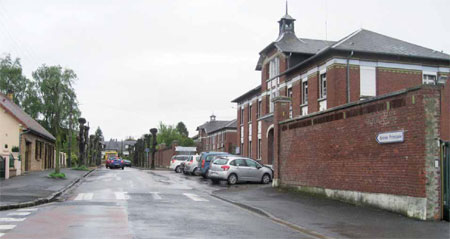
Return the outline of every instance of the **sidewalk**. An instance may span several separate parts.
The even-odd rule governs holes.
[[[0,180],[0,210],[37,205],[48,202],[55,199],[63,191],[74,184],[81,178],[88,174],[91,171],[82,171],[67,169],[61,169],[61,172],[66,175],[66,179],[53,179],[47,176],[55,170],[53,169],[35,172],[30,172],[23,175],[11,178],[7,180]]]
[[[421,221],[409,218],[379,209],[369,207],[357,206],[330,199],[323,197],[295,192],[289,192],[268,186],[250,185],[250,187],[236,187],[225,190],[219,190],[212,194],[218,197],[239,204],[252,210],[273,218],[281,220],[327,237],[336,238],[449,238],[450,232],[450,224],[445,221],[436,222],[430,221]]]

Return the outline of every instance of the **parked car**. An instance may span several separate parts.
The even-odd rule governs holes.
[[[127,167],[131,167],[131,161],[129,160],[123,160],[124,162],[124,166]]]
[[[109,158],[107,159],[105,164],[106,168],[109,168],[110,163],[115,159],[118,157],[114,156],[109,156],[111,157],[107,157]]]
[[[184,169],[183,171],[185,174],[198,175],[200,174],[200,166],[199,168],[200,155],[193,155],[185,162],[184,163]]]
[[[209,169],[210,162],[217,156],[221,156],[230,155],[229,153],[223,152],[204,152],[201,154],[200,163],[201,175],[203,178],[207,178],[207,173]]]
[[[273,170],[268,167],[261,164],[254,160],[249,158],[245,158],[238,156],[234,156],[232,157],[222,157],[217,159],[212,163],[208,173],[208,177],[215,183],[225,179],[230,185],[246,181],[251,182],[260,182],[266,184],[272,181],[273,174]]]
[[[173,170],[177,173],[181,173],[182,172],[182,168],[180,166],[181,163],[185,161],[189,158],[189,155],[174,155],[171,160],[169,168]]]
[[[111,169],[116,168],[121,168],[123,171],[124,167],[124,161],[122,159],[118,158],[114,158],[109,164],[109,168]]]

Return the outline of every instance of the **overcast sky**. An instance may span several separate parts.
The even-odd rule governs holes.
[[[196,135],[195,128],[207,121],[213,112],[219,120],[230,120],[236,117],[236,106],[230,101],[260,84],[260,73],[254,70],[261,50],[277,38],[278,30],[277,22],[285,13],[285,0],[158,0],[136,1],[72,1],[0,0],[0,54],[8,53],[20,58],[26,75],[31,78],[31,72],[44,63],[48,65],[60,65],[74,70],[78,76],[75,87],[83,116],[90,122],[91,128],[101,127],[106,138],[139,137],[161,121],[167,124],[175,124],[180,121],[185,122],[191,136]],[[289,0],[289,14],[296,19],[295,31],[298,37],[318,39],[338,40],[359,29],[363,28],[433,49],[450,53],[450,4],[449,0],[431,1],[363,1]]]

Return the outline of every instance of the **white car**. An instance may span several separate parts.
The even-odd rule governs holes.
[[[170,163],[170,167],[169,168],[173,170],[177,173],[181,173],[182,171],[182,169],[180,164],[184,162],[189,159],[190,156],[188,155],[174,155],[171,159]]]
[[[190,157],[185,163],[183,172],[186,174],[195,175],[199,175],[200,173],[199,163],[200,159],[200,155],[192,155],[194,156],[190,156]]]

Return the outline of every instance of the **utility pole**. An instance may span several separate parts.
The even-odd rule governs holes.
[[[71,156],[72,138],[72,118],[73,106],[71,102],[70,107],[69,124],[69,132],[68,147],[68,151],[67,164],[68,168],[71,168]]]
[[[153,139],[152,141],[152,145],[151,154],[152,154],[151,161],[151,169],[155,169],[155,156],[157,141],[157,129],[155,128],[149,129]]]
[[[86,165],[85,159],[85,155],[84,151],[85,147],[84,132],[85,127],[84,124],[86,123],[86,119],[82,118],[80,118],[78,119],[79,125],[79,134],[78,138],[79,144],[79,164],[81,164],[77,166]]]

